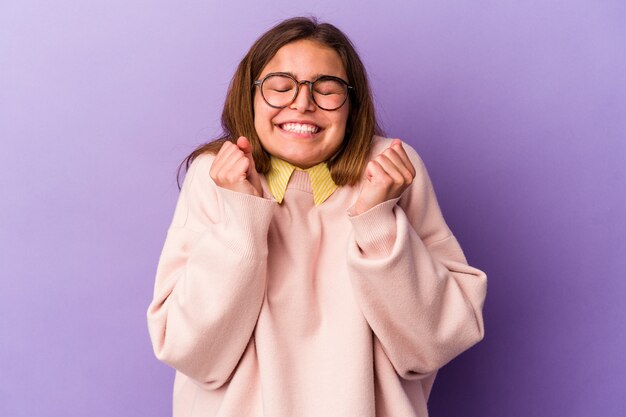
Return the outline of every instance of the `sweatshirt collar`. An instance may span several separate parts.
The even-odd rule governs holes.
[[[312,188],[315,206],[317,206],[323,203],[338,187],[333,181],[326,162],[322,162],[312,167],[305,169],[299,168],[277,157],[270,156],[270,170],[267,178],[270,191],[278,203],[282,203],[289,180],[294,170],[304,171],[308,173]]]

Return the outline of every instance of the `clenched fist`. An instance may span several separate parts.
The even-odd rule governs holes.
[[[367,164],[365,171],[365,179],[359,196],[352,212],[353,215],[358,215],[383,202],[400,196],[404,191],[412,182],[416,174],[415,169],[402,146],[402,142],[397,139],[393,139],[391,145]]]
[[[210,175],[214,182],[220,187],[243,193],[262,197],[263,192],[259,175],[256,170],[254,160],[252,156],[252,148],[248,139],[242,136],[237,139],[236,144],[228,141],[223,144],[216,156],[212,164],[210,171]]]

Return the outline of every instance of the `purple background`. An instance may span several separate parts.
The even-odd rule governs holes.
[[[619,417],[626,415],[626,144],[626,3],[622,1],[409,1],[368,6],[359,1],[319,0],[305,7],[291,2],[234,2],[222,7],[211,1],[45,1],[19,0],[0,5],[0,191],[0,415],[10,417],[57,416],[170,416],[173,370],[154,359],[147,331],[146,310],[152,295],[156,266],[177,197],[175,167],[189,151],[216,134],[226,88],[239,60],[262,32],[285,17],[310,12],[337,25],[351,37],[368,69],[381,119],[389,136],[399,137],[414,145],[427,164],[445,217],[464,249],[470,263],[488,272],[489,284],[485,310],[486,338],[441,369],[430,400],[431,416],[522,417],[534,416]]]

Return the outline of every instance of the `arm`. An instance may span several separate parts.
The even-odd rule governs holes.
[[[398,374],[405,379],[416,379],[424,377],[440,368],[461,353],[484,338],[482,309],[486,293],[486,273],[468,265],[460,246],[443,219],[429,176],[422,160],[413,149],[404,145],[416,171],[414,181],[401,197],[385,201],[363,213],[349,218],[353,226],[353,238],[348,247],[348,266],[355,295],[366,319]]]
[[[217,186],[208,175],[214,156],[203,154],[194,160],[185,178],[157,267],[153,299],[147,310],[148,327],[154,351],[157,358],[199,382],[208,389],[217,389],[228,381],[252,335],[264,297],[266,276],[267,234],[275,203],[267,199],[230,190]]]

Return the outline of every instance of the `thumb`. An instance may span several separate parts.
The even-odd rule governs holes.
[[[260,178],[256,170],[254,159],[252,153],[252,146],[249,140],[244,136],[240,136],[237,141],[237,145],[239,148],[250,161],[249,169],[247,175],[250,182],[259,193],[262,196],[262,188]]]
[[[255,168],[254,159],[252,155],[252,146],[250,142],[246,137],[242,136],[240,137],[239,137],[237,141],[237,145],[239,148],[250,161],[250,166],[251,168]],[[256,169],[253,170],[256,172]]]
[[[251,157],[252,147],[249,140],[244,136],[240,136],[237,140],[236,143],[239,148],[246,154],[246,157]]]
[[[391,148],[392,146],[397,145],[401,146],[402,144],[401,140],[397,139],[392,139],[392,140],[389,147]]]

